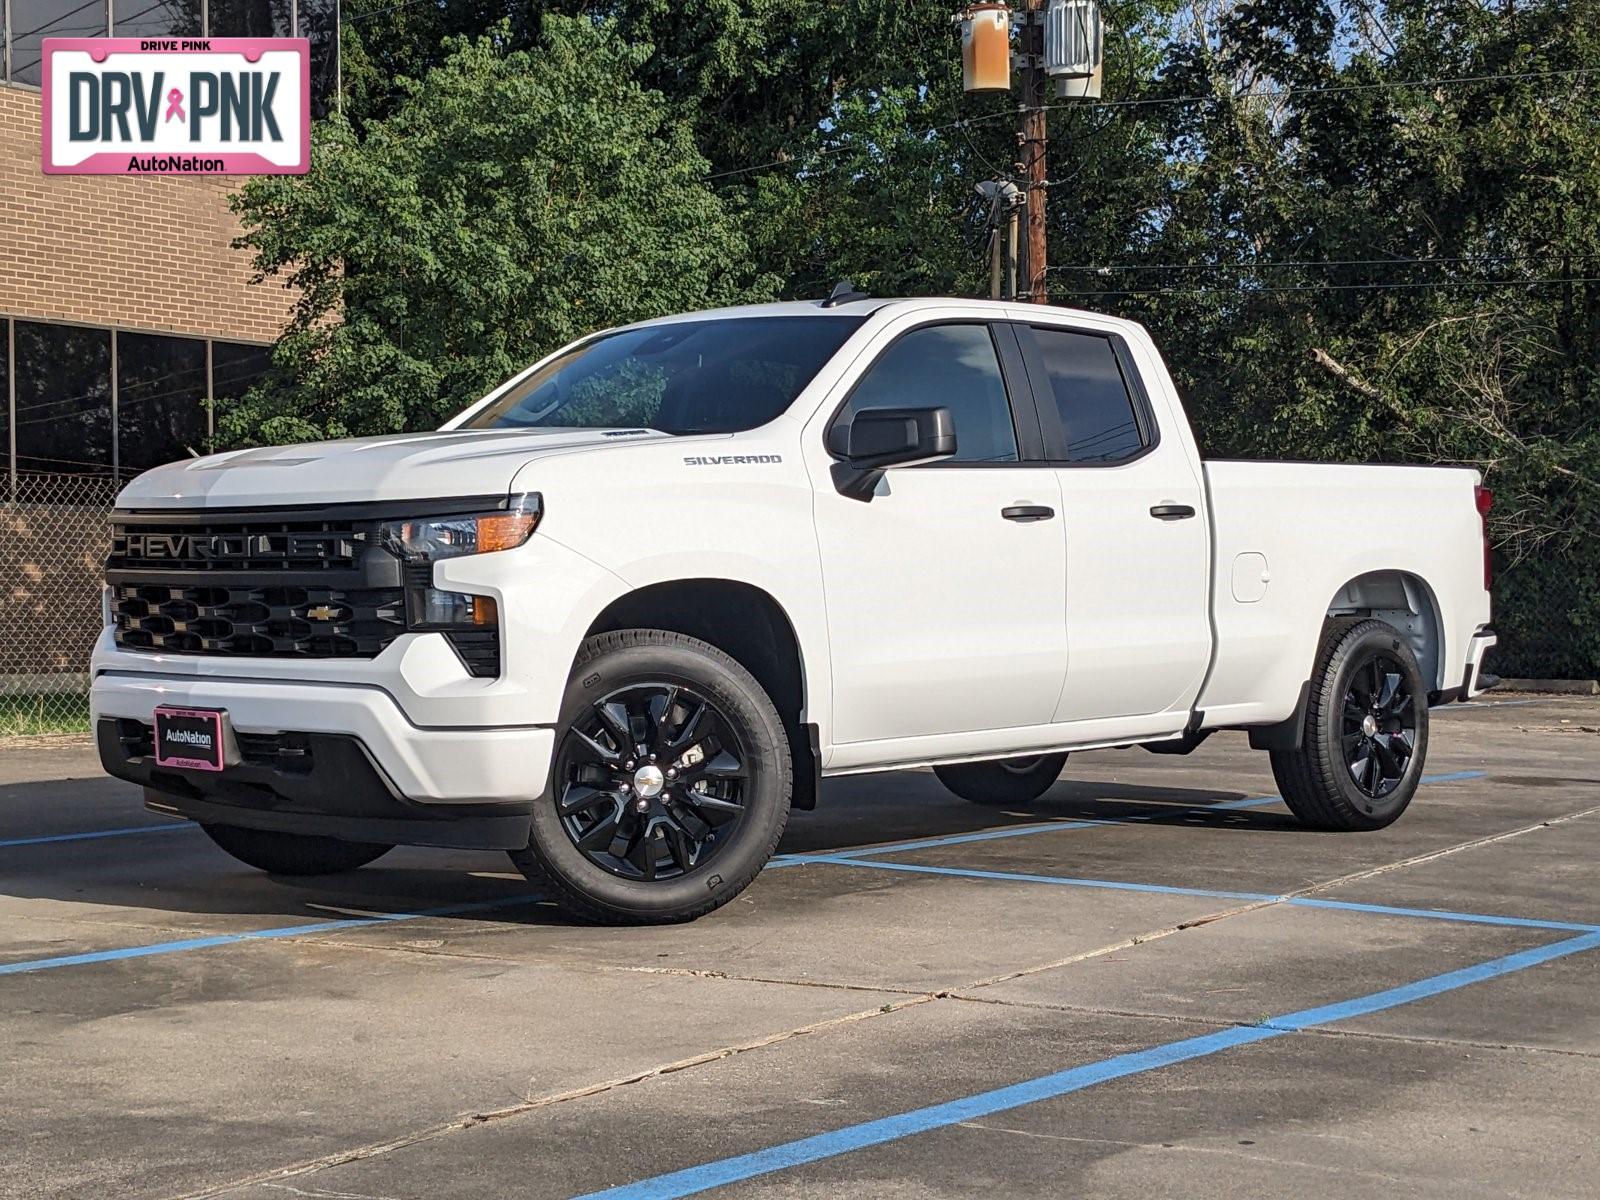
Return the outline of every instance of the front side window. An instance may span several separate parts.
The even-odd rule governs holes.
[[[1065,441],[1064,458],[1069,463],[1105,463],[1122,461],[1140,453],[1145,446],[1134,407],[1110,338],[1064,330],[1036,327],[1030,331],[1045,368]]]
[[[948,407],[954,421],[957,446],[954,462],[1018,462],[1019,454],[1005,383],[990,330],[983,324],[948,324],[917,329],[898,340],[871,366],[859,382],[835,423],[848,422],[856,412],[868,409]]]
[[[799,316],[791,317],[737,317],[676,322],[613,333],[563,352],[461,425],[467,429],[648,428],[675,435],[740,432],[761,426],[781,415],[862,321],[848,316]]]

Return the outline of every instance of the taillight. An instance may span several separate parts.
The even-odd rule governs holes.
[[[1492,558],[1489,538],[1488,515],[1492,509],[1494,497],[1491,490],[1480,485],[1475,488],[1475,502],[1482,524],[1483,550],[1483,578],[1485,591],[1490,591],[1492,583]]]

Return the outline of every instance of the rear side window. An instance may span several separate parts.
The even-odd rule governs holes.
[[[1006,386],[990,330],[983,324],[948,324],[917,329],[900,338],[870,366],[835,421],[847,424],[856,412],[868,409],[945,406],[951,411],[958,445],[955,462],[1018,462],[1019,456]]]
[[[1071,463],[1114,463],[1139,455],[1145,445],[1133,402],[1111,340],[1101,336],[1033,326],[1031,332],[1047,376],[1065,442],[1064,449],[1052,453]]]

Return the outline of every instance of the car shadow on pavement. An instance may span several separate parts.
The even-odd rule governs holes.
[[[131,942],[145,940],[135,928],[181,914],[212,916],[242,928],[381,914],[414,914],[466,921],[566,924],[553,905],[527,902],[536,891],[501,853],[400,848],[366,868],[342,875],[300,879],[270,876],[236,863],[192,825],[166,826],[162,819],[139,809],[136,792],[128,788],[128,805],[108,821],[106,805],[96,805],[103,828],[157,826],[159,832],[0,848],[0,910],[6,898],[48,900],[71,906],[123,909]],[[817,811],[794,813],[779,854],[827,854],[908,840],[959,836],[1017,826],[1079,822],[1185,824],[1256,830],[1303,830],[1283,811],[1215,807],[1245,798],[1243,793],[1224,790],[1150,786],[1064,779],[1031,806],[988,808],[949,795],[925,770],[827,780]],[[0,842],[10,837],[5,816],[38,804],[41,791],[60,804],[59,785],[0,785]]]

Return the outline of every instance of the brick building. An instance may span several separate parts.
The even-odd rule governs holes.
[[[79,689],[88,651],[100,623],[99,577],[105,552],[106,514],[121,482],[152,466],[209,450],[215,404],[243,393],[266,366],[269,347],[288,317],[294,297],[279,281],[253,284],[249,254],[231,247],[240,229],[227,200],[242,181],[223,177],[45,175],[41,169],[41,56],[45,37],[302,36],[310,38],[314,114],[323,110],[337,78],[336,0],[0,0],[0,534],[0,736],[15,701]]]
[[[230,245],[240,230],[227,201],[241,181],[224,177],[142,177],[45,175],[40,168],[42,40],[54,36],[306,36],[311,39],[313,95],[325,100],[336,75],[335,4],[325,0],[0,0],[0,422],[1,481],[9,472],[11,497],[26,492],[37,474],[122,477],[209,447],[214,402],[242,393],[265,366],[266,349],[286,321],[293,298],[278,281],[252,285],[249,255]]]

